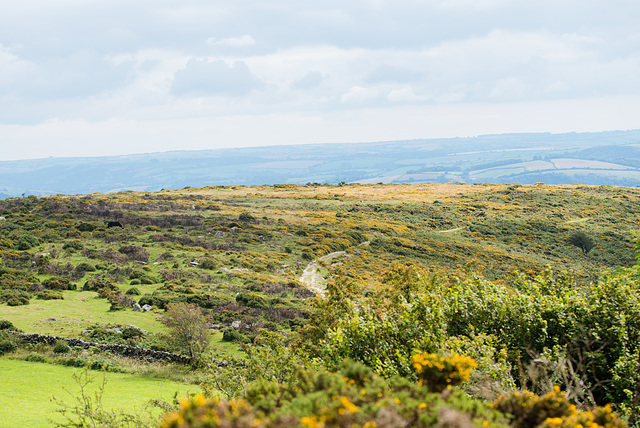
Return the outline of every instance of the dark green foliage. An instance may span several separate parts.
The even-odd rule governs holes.
[[[5,330],[18,331],[14,325],[9,321],[4,319],[0,319],[0,331]]]
[[[166,297],[151,295],[145,295],[140,298],[138,302],[140,306],[149,305],[161,309],[165,309],[170,302],[172,300]]]
[[[42,285],[46,288],[52,290],[76,290],[77,286],[76,284],[71,282],[65,278],[51,277],[53,278],[48,278],[42,281]]]
[[[91,264],[86,262],[82,262],[76,266],[76,270],[82,272],[92,272],[96,271],[96,267],[95,266]]]
[[[82,287],[83,291],[97,291],[103,289],[115,291],[119,291],[118,286],[108,280],[101,278],[92,278],[94,279],[87,280]]]
[[[5,302],[9,306],[18,306],[25,305],[29,304],[29,302],[31,295],[25,291],[21,290],[13,289],[6,289],[4,290],[0,290],[0,302]]]
[[[141,329],[133,327],[128,327],[128,326],[124,328],[123,328],[121,332],[124,339],[128,339],[137,338],[144,336],[144,332]]]
[[[154,284],[159,282],[157,278],[153,277],[152,275],[147,272],[140,270],[134,270],[130,275],[131,280],[136,279],[140,281],[139,284]]]
[[[239,215],[239,220],[243,222],[251,222],[255,220],[255,217],[248,213],[244,212]]]
[[[36,352],[32,352],[27,355],[24,358],[25,361],[43,363],[47,362],[46,358],[43,355]]]
[[[572,234],[567,240],[568,243],[577,247],[581,249],[584,254],[588,254],[595,245],[592,238],[583,231],[577,231]]]
[[[45,300],[61,300],[64,298],[62,294],[56,291],[46,289],[36,294],[36,298],[38,299]]]
[[[125,293],[127,295],[136,295],[136,296],[141,294],[139,290],[135,287],[131,287],[133,288],[129,288]]]
[[[16,245],[16,249],[20,251],[25,251],[37,246],[40,245],[39,240],[34,236],[30,234],[22,234],[18,239]]]
[[[4,332],[0,332],[0,355],[4,355],[4,354],[12,352],[16,350],[18,346],[14,338],[10,335]]]
[[[253,308],[265,308],[269,307],[268,301],[263,297],[257,294],[253,293],[239,293],[236,297],[236,302],[241,305]]]
[[[223,335],[222,340],[226,342],[249,343],[250,341],[247,336],[232,328],[228,328],[223,331]]]
[[[64,354],[69,353],[71,349],[68,343],[64,340],[58,340],[54,346],[53,348],[53,352],[57,354]]]
[[[77,229],[82,232],[93,232],[96,228],[96,226],[90,223],[82,222],[77,225]]]
[[[66,241],[63,247],[64,250],[77,251],[81,251],[84,247],[82,242],[81,241],[76,239],[77,240],[70,240]]]
[[[214,260],[210,258],[206,258],[200,261],[200,267],[204,269],[211,270],[215,270],[219,268],[220,266],[221,265]]]

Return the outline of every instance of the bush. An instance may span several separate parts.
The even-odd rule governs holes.
[[[241,305],[248,307],[255,308],[265,308],[269,307],[268,301],[263,297],[257,294],[253,293],[241,293],[236,296],[236,302]]]
[[[248,343],[251,341],[247,337],[238,331],[232,328],[228,328],[223,331],[222,341],[227,342]]]
[[[134,287],[130,288],[124,293],[127,295],[136,295],[136,296],[141,294],[138,288]],[[132,282],[134,281],[133,279]]]
[[[4,333],[0,333],[0,355],[4,355],[6,353],[14,352],[17,348],[17,344],[13,337],[8,334]]]
[[[25,291],[13,289],[9,289],[5,290],[0,290],[0,302],[6,302],[8,306],[18,306],[25,305],[29,304],[29,302],[31,295]]]
[[[53,352],[57,354],[64,354],[69,353],[71,349],[69,345],[66,341],[62,340],[58,340],[53,348]]]
[[[8,320],[0,319],[0,331],[5,330],[18,331],[14,325],[9,321]]]
[[[78,286],[75,284],[70,282],[68,279],[64,278],[52,277],[53,278],[48,278],[42,281],[42,285],[46,287],[45,288],[53,290],[75,290]]]
[[[83,272],[92,272],[96,271],[96,267],[95,266],[91,264],[86,262],[81,262],[83,263],[78,264],[75,269],[78,271]]]
[[[83,249],[83,245],[81,241],[77,240],[69,240],[63,245],[63,249],[65,250],[74,251],[79,251]]]
[[[130,280],[130,285],[139,285],[141,284],[141,280],[137,278]]]
[[[36,352],[32,352],[27,355],[24,358],[25,361],[34,362],[44,363],[48,361],[46,359],[43,355]]]
[[[587,254],[595,245],[591,237],[589,237],[584,231],[579,231],[574,233],[568,238],[567,242],[572,245],[576,246],[582,250],[584,254]]]
[[[37,300],[38,299],[45,300],[61,300],[64,298],[62,294],[58,292],[51,290],[44,290],[40,292],[36,295]]]

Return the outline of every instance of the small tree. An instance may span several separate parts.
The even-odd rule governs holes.
[[[178,303],[170,305],[162,321],[170,330],[169,334],[173,344],[180,349],[187,351],[193,365],[196,365],[210,344],[210,333],[205,316],[204,316],[201,308],[195,304]]]
[[[581,231],[577,231],[570,236],[568,240],[568,243],[577,247],[581,249],[585,255],[595,246],[593,241],[585,232]]]

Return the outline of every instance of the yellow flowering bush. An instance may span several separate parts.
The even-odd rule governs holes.
[[[578,409],[568,401],[563,392],[556,386],[553,390],[543,396],[539,396],[527,391],[519,391],[500,397],[494,404],[494,408],[510,416],[512,425],[518,428],[532,428],[537,427],[550,428],[623,428],[627,425],[613,412],[610,406],[598,407],[587,411]]]
[[[461,355],[442,356],[441,355],[423,352],[422,354],[417,354],[413,356],[412,360],[415,371],[418,376],[420,385],[425,385],[432,392],[439,392],[452,386],[458,385],[463,382],[468,380],[472,372],[477,366],[475,360]]]

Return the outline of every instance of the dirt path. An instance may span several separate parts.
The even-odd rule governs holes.
[[[318,295],[323,296],[326,288],[325,280],[319,272],[320,267],[319,260],[328,263],[334,258],[344,255],[346,251],[339,251],[337,252],[333,252],[314,260],[307,265],[299,279],[304,285],[304,286]]]
[[[458,231],[463,229],[461,226],[460,228],[456,228],[447,230],[439,231],[436,233],[450,233]]]

